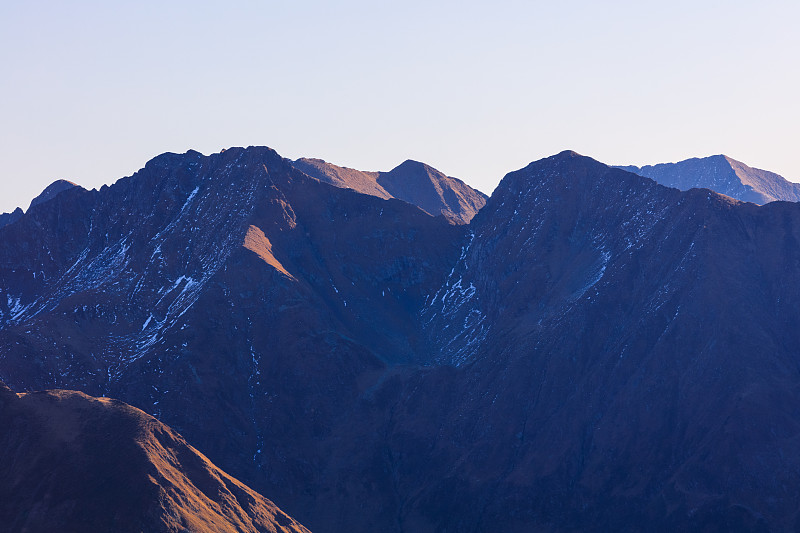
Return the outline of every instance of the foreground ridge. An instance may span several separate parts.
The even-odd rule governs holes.
[[[54,390],[16,395],[0,381],[0,424],[4,429],[0,442],[0,520],[7,531],[120,531],[177,532],[188,531],[287,532],[299,533],[308,531],[265,498],[219,469],[168,427],[137,409],[115,400],[91,397],[76,391]]]

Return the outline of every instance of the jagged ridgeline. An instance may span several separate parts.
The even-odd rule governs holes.
[[[754,168],[724,155],[717,155],[703,158],[694,158],[675,163],[665,163],[640,167],[632,166],[623,166],[619,168],[653,179],[661,184],[685,190],[693,188],[708,188],[736,199],[755,203],[760,205],[775,201],[787,201],[796,202],[800,201],[800,184],[791,182],[776,173]]]
[[[798,446],[800,385],[800,206],[783,201],[757,207],[707,190],[680,191],[567,151],[508,174],[489,199],[424,164],[409,161],[387,173],[362,172],[314,160],[287,161],[268,148],[238,148],[207,156],[195,152],[160,155],[135,174],[97,192],[72,187],[31,208],[0,231],[0,377],[19,391],[59,387],[117,397],[173,426],[219,467],[270,498],[313,531],[733,530],[791,529],[799,525],[800,456],[790,451]]]

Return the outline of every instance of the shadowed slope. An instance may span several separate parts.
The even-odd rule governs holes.
[[[458,444],[437,443],[437,455],[459,457],[460,463],[417,497],[417,509],[428,509],[427,521],[443,515],[469,517],[483,525],[477,531],[524,531],[539,528],[561,530],[739,531],[792,530],[800,523],[795,501],[800,497],[800,458],[793,451],[800,443],[798,352],[800,333],[795,324],[800,308],[800,205],[782,202],[759,207],[705,190],[681,192],[568,151],[507,175],[469,229],[476,235],[426,316],[431,316],[433,339],[442,349],[442,358],[463,370],[461,395],[440,411],[411,416],[397,431],[397,435],[447,419],[439,434],[464,436]],[[445,328],[445,322],[477,328],[489,326],[483,337]],[[438,390],[434,385],[420,386],[408,406],[425,403],[424,391]],[[396,408],[393,420],[405,418]]]
[[[79,392],[59,390],[23,394],[18,397],[0,381],[0,500],[0,522],[5,530],[33,532],[60,531],[173,532],[303,532],[307,530],[285,514],[271,502],[219,469],[168,427],[142,412],[121,402],[105,398],[93,398]]]

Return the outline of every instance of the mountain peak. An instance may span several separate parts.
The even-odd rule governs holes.
[[[367,172],[328,163],[322,159],[302,158],[290,163],[297,169],[321,181],[343,188],[349,188],[362,193],[386,199],[395,198],[414,205],[433,216],[443,215],[452,222],[458,224],[467,224],[481,207],[485,204],[487,197],[456,178],[449,177],[427,164],[411,159],[406,160],[388,172]]]
[[[587,157],[580,154],[575,151],[567,149],[550,157],[556,159],[584,158]]]
[[[62,192],[79,186],[78,185],[70,181],[62,179],[57,179],[49,185],[36,197],[30,203],[29,209],[34,206],[46,202]]]
[[[466,185],[463,181],[449,177],[440,171],[424,163],[409,159],[388,172],[380,172],[376,182],[394,197],[412,203],[431,215],[441,215],[458,224],[467,224],[486,202],[486,196]]]
[[[632,166],[623,166],[617,167],[652,179],[664,185],[684,190],[695,188],[707,188],[739,200],[759,204],[763,204],[778,200],[795,202],[800,201],[800,184],[790,182],[778,174],[754,168],[722,153],[702,158],[691,158],[675,163],[664,163],[640,167]]]
[[[44,189],[39,195],[31,200],[28,210],[30,210],[33,206],[41,204],[54,198],[62,192],[80,186],[70,181],[62,179],[58,179],[53,182]],[[19,206],[12,213],[0,213],[0,228],[11,224],[22,218],[25,213]]]
[[[23,210],[18,206],[13,212],[9,213],[0,213],[0,228],[1,228],[19,220],[24,214]]]
[[[532,162],[523,169],[508,174],[507,176],[518,175],[521,173],[525,176],[532,176],[536,172],[554,170],[565,176],[580,170],[584,174],[590,171],[595,172],[609,169],[606,165],[590,157],[582,155],[572,150],[566,150],[557,154]]]
[[[411,159],[407,159],[404,161],[389,172],[398,171],[420,171],[433,172],[438,174],[442,174],[442,173],[429,165],[419,161]]]

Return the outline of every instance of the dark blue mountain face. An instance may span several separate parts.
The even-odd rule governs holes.
[[[47,187],[36,197],[32,200],[29,209],[36,205],[40,204],[52,199],[57,195],[63,192],[78,186],[73,183],[66,180],[56,180]],[[25,211],[18,207],[10,213],[0,213],[0,228],[17,221],[21,218]]]
[[[509,174],[469,225],[455,226],[399,200],[376,198],[316,181],[264,147],[202,154],[160,155],[138,173],[100,191],[68,190],[0,230],[0,377],[18,390],[62,387],[115,396],[170,423],[218,465],[266,495],[313,531],[431,531],[790,529],[796,524],[800,457],[793,453],[800,427],[800,352],[800,207],[783,202],[759,207],[705,191],[682,192],[567,151]]]
[[[21,218],[24,213],[20,207],[9,213],[4,213],[0,214],[0,228],[7,225],[17,221]]]

